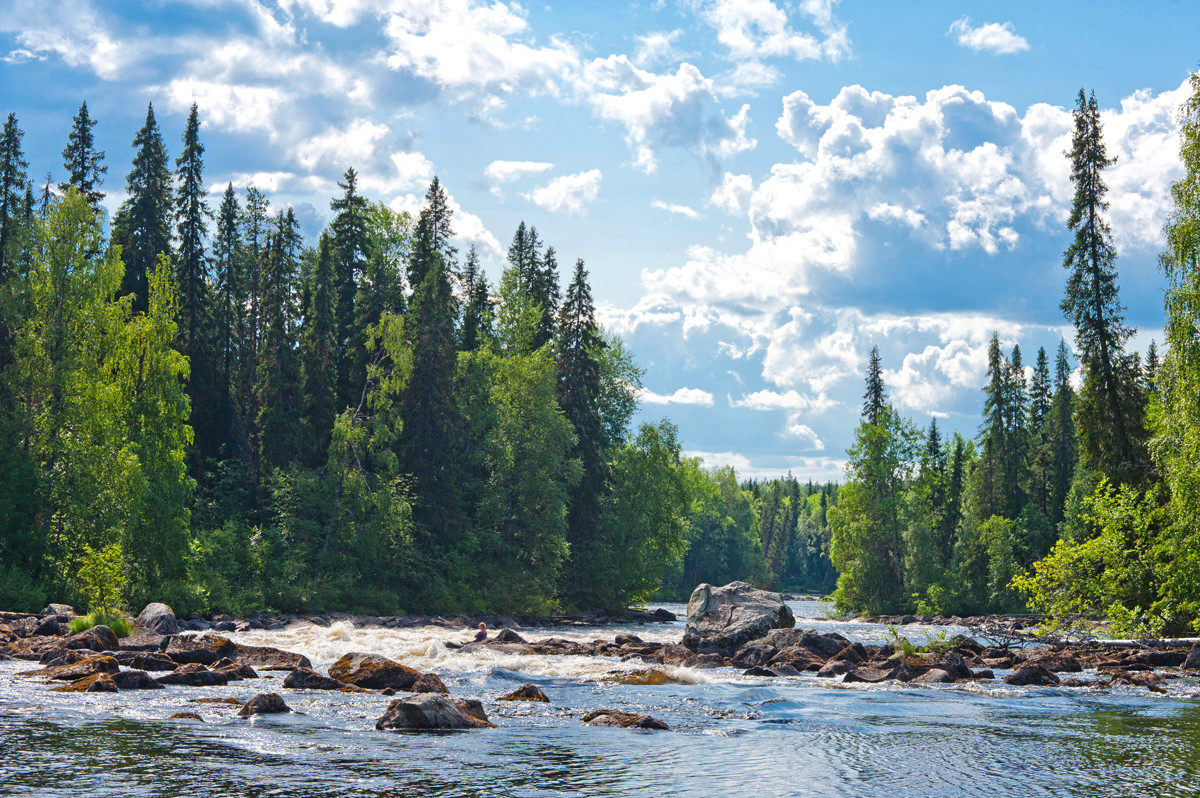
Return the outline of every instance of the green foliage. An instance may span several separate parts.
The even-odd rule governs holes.
[[[77,577],[79,584],[79,591],[90,611],[110,614],[120,606],[127,584],[126,567],[124,553],[120,545],[113,543],[97,551],[88,546],[84,547]]]
[[[71,634],[76,634],[96,626],[102,625],[111,629],[118,638],[128,637],[131,633],[131,625],[129,620],[117,614],[103,611],[95,610],[86,615],[73,618],[69,623],[68,627]]]

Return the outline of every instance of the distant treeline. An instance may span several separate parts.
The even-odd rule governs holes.
[[[1096,97],[1079,93],[1070,161],[1075,193],[1067,227],[1073,238],[1063,257],[1067,280],[1061,308],[1075,329],[1075,348],[1083,382],[1078,392],[1072,385],[1072,352],[1060,341],[1053,363],[1043,348],[1027,372],[1019,346],[1006,355],[996,334],[990,342],[982,424],[975,441],[942,437],[935,419],[924,433],[898,414],[887,399],[877,348],[871,355],[863,412],[838,506],[830,512],[833,563],[841,570],[835,600],[845,611],[959,613],[1032,609],[1048,613],[1060,628],[1072,630],[1077,622],[1104,617],[1117,635],[1143,636],[1200,628],[1200,270],[1200,75],[1192,75],[1193,94],[1181,108],[1183,177],[1172,188],[1174,206],[1163,223],[1167,247],[1160,260],[1167,277],[1165,355],[1152,342],[1144,359],[1126,348],[1135,330],[1126,324],[1117,286],[1116,252],[1106,214],[1104,169],[1114,162],[1106,154]]]
[[[0,607],[38,610],[48,599],[80,600],[80,570],[120,569],[129,606],[164,599],[181,612],[334,609],[374,612],[548,612],[561,608],[622,608],[659,591],[684,597],[697,582],[747,579],[771,585],[832,586],[825,512],[836,499],[836,486],[801,486],[792,478],[740,486],[732,470],[705,471],[696,459],[681,458],[676,428],[667,421],[632,428],[642,374],[620,341],[597,327],[585,262],[576,260],[565,292],[560,286],[556,251],[523,223],[516,229],[499,284],[488,283],[474,250],[457,252],[447,195],[435,177],[416,218],[361,196],[356,171],[347,169],[327,227],[315,242],[304,242],[291,207],[273,211],[264,192],[227,186],[217,208],[208,206],[198,109],[192,106],[177,159],[171,162],[151,105],[136,138],[123,201],[110,224],[100,204],[106,167],[85,102],[78,111],[63,156],[63,181],[31,182],[16,115],[9,114],[0,139]]]

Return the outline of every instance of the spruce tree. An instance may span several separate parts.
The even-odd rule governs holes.
[[[202,328],[208,318],[207,295],[207,264],[204,240],[207,235],[207,221],[212,215],[207,203],[203,182],[203,160],[204,148],[199,139],[199,123],[197,106],[193,102],[182,138],[184,148],[176,162],[176,179],[178,183],[175,217],[177,222],[176,231],[179,243],[176,267],[176,281],[179,293],[180,337],[184,353],[193,359],[206,347]]]
[[[1124,354],[1124,346],[1135,330],[1126,326],[1118,292],[1115,247],[1104,213],[1108,207],[1102,171],[1116,162],[1108,157],[1102,136],[1100,114],[1094,92],[1089,99],[1081,88],[1078,96],[1071,152],[1071,178],[1076,188],[1068,225],[1075,237],[1064,255],[1064,267],[1070,272],[1061,306],[1066,317],[1074,324],[1084,379],[1078,414],[1080,454],[1084,466],[1099,472],[1118,484],[1137,484],[1149,469],[1142,403],[1132,360]]]
[[[862,416],[868,423],[874,424],[879,421],[883,409],[887,404],[886,391],[882,376],[881,362],[878,347],[873,345],[869,358]]]
[[[1077,438],[1074,417],[1076,394],[1070,380],[1071,371],[1069,350],[1064,340],[1060,340],[1056,355],[1054,382],[1054,393],[1047,425],[1047,436],[1051,462],[1048,519],[1056,526],[1063,521],[1065,504],[1075,472],[1077,460]]]
[[[1154,394],[1157,390],[1157,386],[1156,379],[1160,363],[1156,341],[1152,339],[1147,350],[1146,360],[1143,369],[1143,388],[1149,394]]]
[[[148,288],[148,274],[154,270],[159,254],[171,254],[171,220],[174,215],[171,180],[167,152],[150,103],[148,107],[145,123],[134,138],[133,145],[136,150],[132,169],[126,179],[127,198],[118,211],[113,224],[113,242],[122,245],[122,260],[126,266],[121,292],[134,295],[134,310],[143,311],[147,308]]]
[[[304,402],[304,416],[308,429],[305,457],[309,466],[314,467],[323,462],[327,455],[336,412],[336,289],[334,271],[333,241],[328,234],[322,234],[308,292],[309,302],[304,311],[301,356],[301,392]]]
[[[556,254],[553,247],[548,247],[540,259],[535,258],[533,272],[531,276],[531,294],[534,300],[542,309],[541,317],[534,335],[532,343],[534,350],[553,340],[560,295]],[[533,229],[531,238],[536,242],[536,230]]]
[[[1044,519],[1051,518],[1050,503],[1050,492],[1053,456],[1049,432],[1049,423],[1052,406],[1052,388],[1048,357],[1043,346],[1039,349],[1029,393],[1028,429],[1030,452],[1029,480],[1028,493],[1033,504]]]
[[[300,379],[294,337],[299,313],[294,304],[294,287],[298,279],[300,239],[297,222],[290,206],[287,211],[278,213],[263,277],[263,342],[258,363],[257,396],[258,400],[259,460],[263,468],[281,468],[298,461],[300,454],[298,383]]]
[[[491,304],[486,277],[479,266],[478,256],[473,246],[468,252],[464,274],[465,301],[460,336],[460,350],[465,351],[473,351],[491,337]]]
[[[215,346],[219,370],[217,393],[220,403],[221,432],[217,440],[209,444],[199,441],[211,457],[227,442],[233,429],[236,409],[233,396],[239,370],[239,362],[245,331],[245,291],[241,267],[243,258],[239,228],[241,212],[235,191],[230,183],[224,193],[217,216],[217,232],[213,242]]]
[[[246,198],[239,223],[241,234],[241,261],[239,269],[243,287],[244,327],[233,394],[238,408],[238,418],[245,428],[245,445],[251,477],[257,479],[258,432],[257,428],[258,410],[256,385],[259,354],[263,337],[262,304],[263,277],[267,267],[269,228],[269,201],[263,193],[253,186],[246,189]]]
[[[335,277],[337,293],[337,326],[338,360],[337,401],[339,408],[354,407],[360,398],[365,380],[365,353],[359,350],[365,345],[356,322],[355,302],[364,273],[370,248],[367,227],[367,200],[357,191],[357,173],[351,168],[344,173],[345,182],[337,184],[344,192],[342,197],[331,201],[330,207],[336,213],[331,225],[335,258]]]
[[[603,553],[600,524],[600,507],[608,481],[607,442],[602,421],[600,352],[604,345],[594,314],[594,307],[584,260],[576,261],[573,277],[560,313],[555,349],[559,376],[556,394],[559,406],[572,425],[577,440],[571,456],[581,461],[582,476],[579,482],[568,489],[567,537],[571,552],[568,576],[568,596],[581,606],[595,599],[599,586],[593,583],[600,564],[595,560]]]
[[[70,186],[75,186],[94,209],[106,194],[99,189],[107,170],[107,166],[103,165],[104,152],[95,149],[92,129],[96,123],[89,115],[85,100],[74,118],[67,146],[63,149],[64,168],[67,174],[67,181],[58,185],[60,192],[65,193]],[[47,193],[49,189],[49,175],[46,186]]]
[[[8,249],[16,228],[25,214],[23,210],[26,206],[25,195],[30,191],[26,170],[28,165],[24,158],[21,146],[23,134],[18,125],[16,115],[10,112],[0,134],[0,285],[4,284],[9,272],[8,264],[9,258]]]

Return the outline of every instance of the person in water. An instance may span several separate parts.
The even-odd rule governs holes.
[[[480,642],[486,639],[488,634],[485,622],[479,622],[478,630],[474,638],[475,642]]]

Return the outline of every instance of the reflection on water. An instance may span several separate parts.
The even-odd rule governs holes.
[[[373,730],[389,699],[383,696],[281,690],[281,676],[218,688],[177,688],[141,693],[67,695],[13,676],[29,663],[0,662],[0,795],[77,796],[496,796],[787,795],[810,796],[1181,795],[1199,791],[1200,713],[1195,679],[1174,680],[1166,697],[1138,689],[1015,689],[998,685],[842,685],[809,675],[785,679],[746,678],[730,668],[677,674],[686,683],[644,687],[615,684],[605,673],[646,666],[607,658],[523,656],[458,652],[443,645],[463,635],[438,627],[404,630],[357,629],[347,624],[238,635],[242,642],[265,643],[305,653],[322,669],[346,651],[374,651],[438,673],[456,695],[481,697],[498,728],[464,733],[398,734]],[[582,727],[580,715],[599,706],[651,714],[671,724],[672,733]],[[529,640],[547,636],[610,640],[617,632],[632,632],[648,640],[679,641],[683,621],[665,626],[520,630]],[[279,690],[298,714],[242,720],[229,705],[191,703],[190,698],[233,696],[242,699]],[[870,643],[887,638],[884,627],[819,618],[821,605],[797,602],[798,624]],[[538,682],[551,704],[506,704],[495,699],[523,681]],[[205,722],[166,719],[177,711],[199,711]]]

